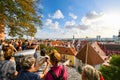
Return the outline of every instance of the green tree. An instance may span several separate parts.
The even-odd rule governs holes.
[[[120,55],[113,55],[111,60],[110,61],[110,66],[102,66],[100,69],[100,70],[102,73],[105,79],[106,80],[120,80],[120,74],[119,76],[120,72]]]
[[[41,15],[41,9],[39,9],[39,12],[38,12],[37,5],[38,1],[40,4],[40,0],[0,0],[0,27],[1,31],[4,31],[5,26],[6,27],[8,31],[8,35],[10,36],[14,36],[13,37],[18,35],[21,36],[25,35],[30,36],[34,36],[37,31],[35,26],[37,25],[41,27],[42,26],[41,17],[41,16],[38,16],[37,13],[40,13],[38,14]]]
[[[40,44],[40,50],[45,49],[47,54],[49,55],[51,53],[51,49],[52,50],[56,48],[49,46],[44,45],[46,44]]]

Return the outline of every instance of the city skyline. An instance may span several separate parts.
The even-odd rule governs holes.
[[[120,15],[119,17],[120,11],[120,4],[119,6],[120,1],[118,0],[97,0],[42,0],[42,5],[40,5],[38,6],[42,8],[42,20],[43,24],[42,29],[37,28],[38,31],[35,36],[37,38],[51,38],[49,39],[56,38],[72,38],[73,36],[73,35],[77,38],[85,38],[86,36],[90,38],[94,38],[99,35],[102,37],[111,37],[114,35],[118,35],[118,32],[120,28],[120,22],[119,24],[120,19]]]

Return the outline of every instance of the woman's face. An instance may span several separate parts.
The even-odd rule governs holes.
[[[51,64],[54,65],[54,61],[50,60]]]

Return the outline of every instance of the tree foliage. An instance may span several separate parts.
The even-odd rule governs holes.
[[[120,80],[120,74],[119,76],[120,72],[120,55],[113,55],[111,60],[110,61],[110,66],[102,66],[100,70],[102,73],[105,79],[106,80]]]
[[[37,0],[0,0],[0,22],[2,25],[3,23],[5,27],[7,27],[8,32],[10,36],[14,36],[18,35],[22,36],[25,35],[30,36],[34,36],[37,31],[35,26],[38,25],[41,27],[42,23],[41,21],[41,17],[37,15],[37,11],[36,13],[37,7],[36,2],[39,3],[37,2],[41,0],[39,0],[35,1]],[[38,12],[40,16],[41,13],[42,12]],[[41,10],[42,9],[38,10],[41,11]]]
[[[49,46],[44,45],[46,44],[40,44],[40,49],[42,49],[40,50],[45,49],[47,54],[49,55],[51,53],[51,49],[52,50],[56,48]]]

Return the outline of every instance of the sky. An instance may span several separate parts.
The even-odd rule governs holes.
[[[120,29],[120,0],[42,0],[42,5],[38,5],[42,8],[42,22],[43,24],[42,29],[41,29],[37,27],[37,32],[35,36],[37,38],[48,39],[54,39],[69,38],[73,38],[73,34],[75,38],[87,38],[85,37],[92,38],[97,38],[95,37],[99,35],[103,38],[112,38],[114,34],[115,35],[118,35],[118,33]]]

